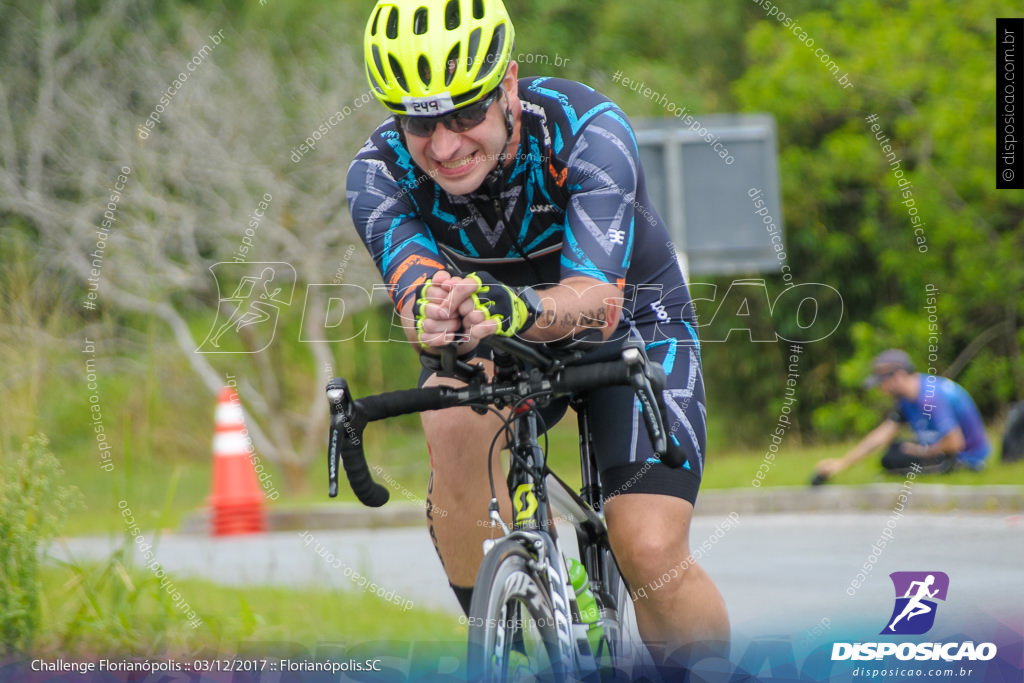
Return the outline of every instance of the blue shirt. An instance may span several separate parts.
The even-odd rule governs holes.
[[[990,453],[991,447],[979,411],[969,394],[957,383],[947,378],[921,374],[920,392],[915,400],[899,399],[897,403],[897,414],[893,419],[908,423],[915,433],[920,443],[930,445],[939,441],[958,425],[964,435],[965,445],[963,451],[957,455],[957,460],[974,468],[982,466]]]

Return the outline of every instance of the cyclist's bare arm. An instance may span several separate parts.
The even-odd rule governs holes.
[[[578,276],[565,279],[555,286],[536,289],[543,303],[543,312],[534,325],[522,335],[529,341],[553,341],[571,338],[575,335],[588,329],[601,329],[603,339],[609,339],[620,321],[623,302],[622,292],[615,285],[592,278]]]
[[[600,329],[604,339],[609,338],[619,321],[622,305],[622,294],[616,286],[593,278],[575,276],[566,279],[552,286],[534,288],[542,302],[542,312],[535,324],[523,333],[522,337],[529,341],[545,342],[571,339],[575,334],[591,329]],[[454,278],[451,282],[451,302],[460,312],[464,329],[469,330],[472,341],[476,342],[495,333],[495,323],[484,320],[484,315],[474,310],[470,296],[476,287],[474,282]]]
[[[856,445],[840,458],[821,460],[816,467],[816,471],[827,476],[832,476],[846,469],[872,452],[889,444],[898,434],[900,426],[895,420],[887,419],[870,432]]]

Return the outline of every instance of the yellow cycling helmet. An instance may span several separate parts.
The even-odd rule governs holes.
[[[373,93],[393,113],[405,115],[440,115],[484,98],[498,86],[503,78],[513,50],[514,29],[502,0],[378,0],[367,24],[364,39],[364,55],[367,77]]]

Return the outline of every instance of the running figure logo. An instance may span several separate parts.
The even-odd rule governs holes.
[[[273,340],[281,307],[291,303],[297,274],[291,264],[280,262],[249,263],[221,262],[210,267],[218,287],[218,308],[216,317],[206,338],[195,351],[199,353],[256,353],[265,349]],[[240,350],[236,340],[240,336],[245,344]],[[229,296],[223,296],[223,291],[231,291]],[[236,342],[227,345],[228,339]]]
[[[893,582],[896,594],[895,605],[887,625],[880,634],[920,635],[925,633],[932,628],[936,614],[937,604],[935,600],[946,600],[949,583],[949,576],[942,572],[894,572],[889,576]]]

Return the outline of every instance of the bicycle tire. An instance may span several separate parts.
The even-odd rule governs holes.
[[[469,680],[502,682],[522,680],[560,681],[573,680],[568,675],[572,668],[573,653],[565,650],[559,636],[546,577],[541,577],[531,566],[533,558],[518,539],[501,539],[486,555],[478,573],[470,609],[467,662]],[[537,634],[531,640],[532,650],[526,652],[527,636],[530,632]],[[531,657],[539,659],[538,655],[543,655],[543,661],[534,661]]]
[[[600,603],[602,617],[605,623],[606,634],[610,651],[612,670],[627,677],[623,680],[630,680],[629,676],[635,667],[642,666],[645,649],[640,639],[635,611],[629,589],[614,563],[610,551],[606,550],[609,556],[607,560],[612,561],[608,579],[608,593],[615,598],[615,613],[613,618],[607,607]],[[615,632],[609,633],[609,622]]]

